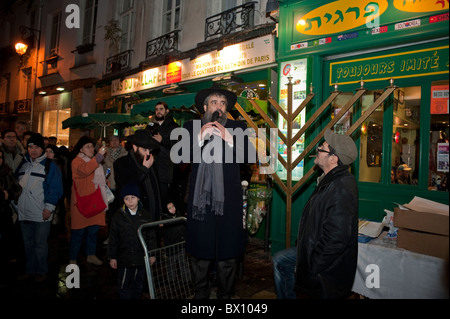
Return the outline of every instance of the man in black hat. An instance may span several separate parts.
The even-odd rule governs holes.
[[[358,154],[356,146],[352,138],[347,135],[335,134],[328,128],[325,133],[325,142],[317,148],[317,155],[313,163],[324,172],[318,179],[317,186],[306,204],[301,216],[297,241],[297,247],[292,247],[276,253],[273,258],[275,283],[277,297],[281,299],[296,299],[295,286],[300,293],[320,298],[345,298],[350,294],[357,266],[358,228],[358,191],[355,177],[349,171],[349,166],[356,158]]]
[[[151,132],[147,130],[139,130],[133,135],[128,137],[128,140],[132,146],[132,148],[127,155],[119,158],[113,164],[115,174],[116,190],[119,195],[123,186],[130,183],[136,183],[139,187],[141,195],[141,201],[143,205],[152,215],[152,219],[156,221],[160,219],[161,206],[158,182],[156,175],[152,167],[154,160],[152,152],[158,148],[159,144],[156,140],[152,138]],[[120,201],[118,205],[123,206],[123,199],[117,197],[115,199]]]
[[[192,169],[189,181],[186,250],[191,256],[194,292],[197,299],[209,298],[211,290],[208,274],[211,266],[216,266],[217,282],[218,289],[217,298],[231,298],[233,291],[237,259],[245,250],[246,233],[243,228],[242,194],[240,172],[240,165],[236,160],[238,155],[246,163],[249,149],[248,136],[244,136],[244,142],[242,146],[237,142],[238,134],[232,134],[233,130],[242,132],[247,128],[244,123],[231,120],[227,118],[228,113],[238,100],[235,93],[225,90],[212,88],[198,92],[195,99],[197,108],[204,114],[203,119],[187,122],[184,127],[190,132],[191,144],[190,154]],[[220,154],[211,161],[206,160],[211,153]],[[196,162],[195,157],[201,159]],[[211,143],[214,147],[207,146]]]

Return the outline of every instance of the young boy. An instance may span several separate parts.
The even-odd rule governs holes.
[[[180,279],[176,277],[178,272],[181,276],[181,280],[188,280],[188,274],[187,272],[188,266],[186,262],[186,257],[184,248],[181,250],[173,248],[167,248],[167,274],[169,281],[171,284]],[[167,224],[163,226],[163,238],[165,247],[179,243],[185,240],[186,225],[182,223],[176,223],[174,224]],[[170,219],[178,217],[185,217],[184,214],[177,212],[176,208],[172,202],[167,203],[167,211],[162,213],[162,219]]]
[[[108,254],[111,268],[118,270],[118,290],[119,298],[124,299],[140,299],[142,296],[143,286],[146,278],[144,257],[145,253],[139,240],[137,230],[141,224],[152,222],[150,212],[143,207],[140,201],[140,192],[137,184],[133,183],[124,185],[121,190],[121,196],[123,197],[125,205],[114,214],[112,218],[108,244]],[[156,249],[156,240],[155,231],[151,229],[144,230],[143,234],[148,250]],[[155,263],[155,257],[150,257],[151,264]]]

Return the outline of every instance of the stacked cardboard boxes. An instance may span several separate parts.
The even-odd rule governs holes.
[[[410,203],[394,209],[394,226],[399,228],[398,233],[397,246],[408,250],[445,259],[449,258],[449,214],[448,205],[444,205],[416,197]]]

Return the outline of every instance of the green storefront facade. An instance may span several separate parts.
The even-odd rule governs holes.
[[[303,149],[316,136],[361,86],[367,91],[352,107],[343,119],[334,126],[334,130],[345,132],[377,99],[391,84],[397,87],[352,135],[359,149],[359,157],[350,168],[358,181],[359,191],[359,218],[381,221],[387,209],[392,211],[397,203],[408,203],[416,196],[443,203],[448,204],[448,145],[449,125],[448,102],[449,48],[449,1],[384,0],[339,0],[335,1],[280,1],[279,12],[278,40],[279,104],[283,105],[284,76],[292,76],[293,80],[294,106],[304,98],[306,81],[306,95],[311,89],[316,94],[303,115],[306,121],[335,90],[342,92],[324,111],[303,137]],[[271,206],[270,237],[273,253],[286,247],[286,195],[276,185]],[[290,247],[295,244],[301,212],[315,186],[316,173],[294,193],[292,201]],[[301,166],[304,173],[313,166],[313,161],[307,156]],[[406,164],[408,170],[397,173],[397,168]],[[296,71],[303,66],[303,72],[296,81]]]

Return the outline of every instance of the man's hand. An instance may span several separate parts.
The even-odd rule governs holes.
[[[162,137],[159,133],[152,136],[156,141],[158,141],[160,144],[162,140]]]
[[[142,165],[148,168],[149,168],[153,165],[154,161],[154,157],[153,154],[149,153],[151,154],[145,156],[143,161]]]
[[[234,144],[233,140],[233,136],[230,133],[223,125],[216,121],[212,123],[215,127],[215,130],[213,130],[213,134],[220,137],[222,139],[230,145],[232,145]]]

